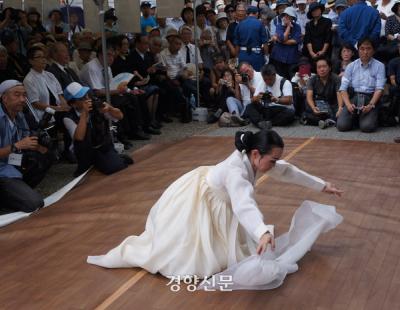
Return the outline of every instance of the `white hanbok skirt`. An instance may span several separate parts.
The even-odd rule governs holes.
[[[226,193],[210,187],[207,182],[208,166],[202,166],[185,174],[170,185],[152,208],[147,219],[145,230],[140,236],[128,236],[120,245],[101,256],[89,256],[86,262],[108,268],[141,267],[153,274],[158,272],[167,277],[176,276],[186,277],[195,275],[200,278],[206,278],[219,273],[222,275],[236,273],[234,289],[267,289],[279,286],[287,274],[297,270],[296,262],[309,250],[319,234],[335,227],[343,219],[335,212],[334,207],[308,202],[299,209],[300,217],[293,217],[291,231],[277,238],[275,254],[268,251],[262,256],[255,255],[256,244],[238,223],[237,219],[232,210],[230,200]],[[258,274],[257,281],[252,277]]]

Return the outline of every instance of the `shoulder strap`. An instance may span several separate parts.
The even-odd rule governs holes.
[[[281,96],[283,95],[283,88],[284,84],[286,81],[286,80],[283,76],[280,82],[280,86]]]

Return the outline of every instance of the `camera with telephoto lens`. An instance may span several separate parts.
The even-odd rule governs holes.
[[[271,103],[272,101],[272,93],[270,92],[265,92],[264,94],[263,92],[262,99],[261,97],[262,102],[267,103]]]
[[[92,128],[91,135],[92,147],[97,149],[110,144],[112,140],[110,132],[110,125],[108,121],[104,116],[101,110],[105,106],[104,101],[100,98],[93,96],[91,97],[92,103],[92,110],[90,114],[90,120]]]
[[[241,75],[242,83],[246,84],[248,83],[250,79],[249,75],[245,73],[243,73],[239,74]]]
[[[41,120],[40,120],[36,130],[32,130],[31,133],[32,136],[36,136],[38,139],[38,144],[44,147],[49,148],[51,147],[52,143],[52,139],[49,133],[49,130],[54,127],[54,124],[51,124],[51,121],[55,113],[55,110],[49,107],[47,107]]]

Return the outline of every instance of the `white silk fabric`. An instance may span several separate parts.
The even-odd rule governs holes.
[[[207,283],[205,288],[204,284],[199,285],[198,289],[216,290],[221,289],[220,283],[228,277],[231,279],[229,289],[236,290],[264,290],[277,288],[282,284],[287,274],[295,272],[298,270],[297,262],[309,251],[320,234],[325,233],[333,229],[342,222],[343,217],[337,213],[334,206],[325,205],[310,201],[304,201],[296,211],[292,219],[290,228],[288,232],[276,238],[276,248],[272,252],[269,246],[267,250],[263,255],[254,254],[236,264],[231,265],[224,271],[213,276],[214,280]]]

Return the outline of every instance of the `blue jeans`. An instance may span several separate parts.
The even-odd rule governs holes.
[[[234,97],[228,97],[226,100],[226,104],[230,113],[233,114],[239,115],[240,116],[242,115],[244,111],[244,107],[241,101]]]

